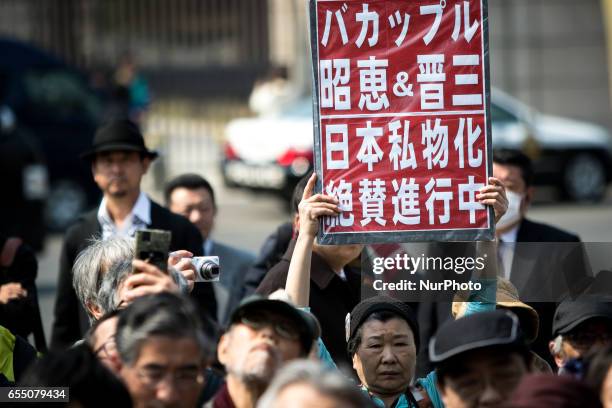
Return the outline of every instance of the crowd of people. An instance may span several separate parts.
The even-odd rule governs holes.
[[[488,263],[484,291],[457,295],[450,301],[410,303],[384,292],[364,297],[363,278],[370,273],[359,260],[364,245],[321,245],[316,242],[321,217],[338,215],[341,211],[337,197],[315,193],[316,174],[308,175],[295,187],[292,220],[268,236],[258,256],[212,239],[217,207],[213,187],[199,174],[183,174],[168,182],[164,193],[165,207],[154,202],[140,189],[141,180],[158,153],[148,149],[138,126],[128,120],[118,120],[99,128],[90,151],[82,155],[91,165],[93,177],[104,196],[98,208],[83,215],[65,234],[61,257],[53,325],[49,351],[41,335],[35,284],[36,260],[32,251],[18,239],[0,236],[0,385],[4,387],[68,387],[70,399],[64,406],[263,408],[354,407],[433,408],[504,407],[612,407],[612,298],[603,293],[570,293],[554,302],[532,302],[534,288],[545,291],[549,276],[524,269],[520,242],[580,242],[577,236],[525,218],[533,195],[533,172],[528,158],[519,152],[496,151],[491,179],[476,197],[481,204],[492,207],[497,225],[497,241],[480,244],[497,262]],[[137,255],[134,236],[142,228],[172,231],[166,271]],[[191,257],[217,255],[222,266],[219,282],[204,282],[197,278]],[[537,268],[538,261],[550,263],[557,253],[540,253],[530,267]],[[570,273],[562,273],[566,286],[574,284]]]

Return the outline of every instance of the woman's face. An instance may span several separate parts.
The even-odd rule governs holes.
[[[416,362],[416,349],[413,332],[405,320],[398,318],[393,318],[385,322],[374,320],[366,321],[362,327],[362,340],[353,358],[353,367],[356,371],[361,382],[373,394],[379,396],[386,396],[403,393],[409,385],[414,375]]]

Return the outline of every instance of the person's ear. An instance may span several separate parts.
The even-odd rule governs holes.
[[[143,170],[143,174],[146,174],[149,168],[151,163],[151,159],[148,157],[144,157],[142,160]]]
[[[94,157],[91,161],[91,170],[92,176],[94,180],[95,182],[96,180],[97,171],[96,168],[96,160]]]
[[[524,214],[525,213],[531,204],[535,193],[535,188],[532,186],[530,186],[526,188],[525,194],[522,205],[521,206],[521,210]]]
[[[361,367],[361,361],[357,353],[355,352],[352,357],[352,365],[353,369],[357,372],[359,372],[358,366],[359,367]]]
[[[299,214],[296,212],[293,216],[292,221],[293,235],[294,239],[296,237],[298,232],[299,232]]]
[[[554,351],[555,347],[555,343],[554,341],[550,341],[548,347],[549,345],[549,350],[554,360],[557,367],[559,368],[563,367],[565,360],[562,354],[563,353],[557,353]]]
[[[104,314],[100,309],[99,306],[93,304],[89,302],[86,305],[86,307],[89,312],[94,318],[95,320],[99,320]]]
[[[226,333],[221,336],[217,349],[217,357],[220,363],[225,366],[228,361],[229,342],[229,338],[230,334]]]

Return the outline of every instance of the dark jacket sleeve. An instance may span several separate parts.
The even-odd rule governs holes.
[[[60,257],[60,267],[58,276],[56,301],[54,309],[54,320],[52,330],[51,343],[50,345],[52,349],[62,349],[70,346],[81,337],[79,318],[79,303],[72,284],[72,267],[76,257],[77,247],[77,237],[69,231],[66,236],[62,249]]]
[[[12,264],[8,269],[5,277],[6,283],[11,282],[16,282],[21,284],[28,294],[26,298],[12,300],[6,304],[0,305],[0,324],[6,327],[14,334],[26,337],[34,331],[34,325],[37,320],[36,296],[35,281],[37,273],[37,262],[33,252],[27,245],[21,245],[16,253]]]
[[[279,289],[284,289],[286,284],[289,266],[289,262],[283,258],[279,263],[272,268],[265,276],[263,280],[256,290],[256,293],[263,296],[267,296]]]
[[[259,254],[253,263],[248,269],[244,279],[243,292],[240,297],[247,296],[253,294],[259,285],[263,280],[267,272],[282,259],[283,254],[285,253],[292,238],[292,226],[289,222],[283,224],[276,229],[274,233],[267,237],[262,246]]]

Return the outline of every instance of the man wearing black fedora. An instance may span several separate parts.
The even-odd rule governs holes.
[[[60,260],[60,267],[51,343],[51,348],[66,348],[81,338],[90,325],[84,309],[78,300],[73,285],[72,268],[77,255],[85,248],[92,237],[106,239],[113,236],[133,237],[137,230],[146,228],[172,231],[171,250],[188,250],[196,256],[202,253],[202,238],[197,229],[184,217],[174,214],[156,203],[140,190],[140,184],[152,161],[157,157],[157,153],[148,149],[137,125],[127,120],[117,120],[103,126],[96,132],[91,149],[82,154],[82,158],[90,162],[94,180],[103,193],[103,198],[98,208],[82,215],[79,219],[66,233]],[[211,283],[197,283],[191,293],[199,305],[203,318],[211,318],[216,321],[216,303]]]

